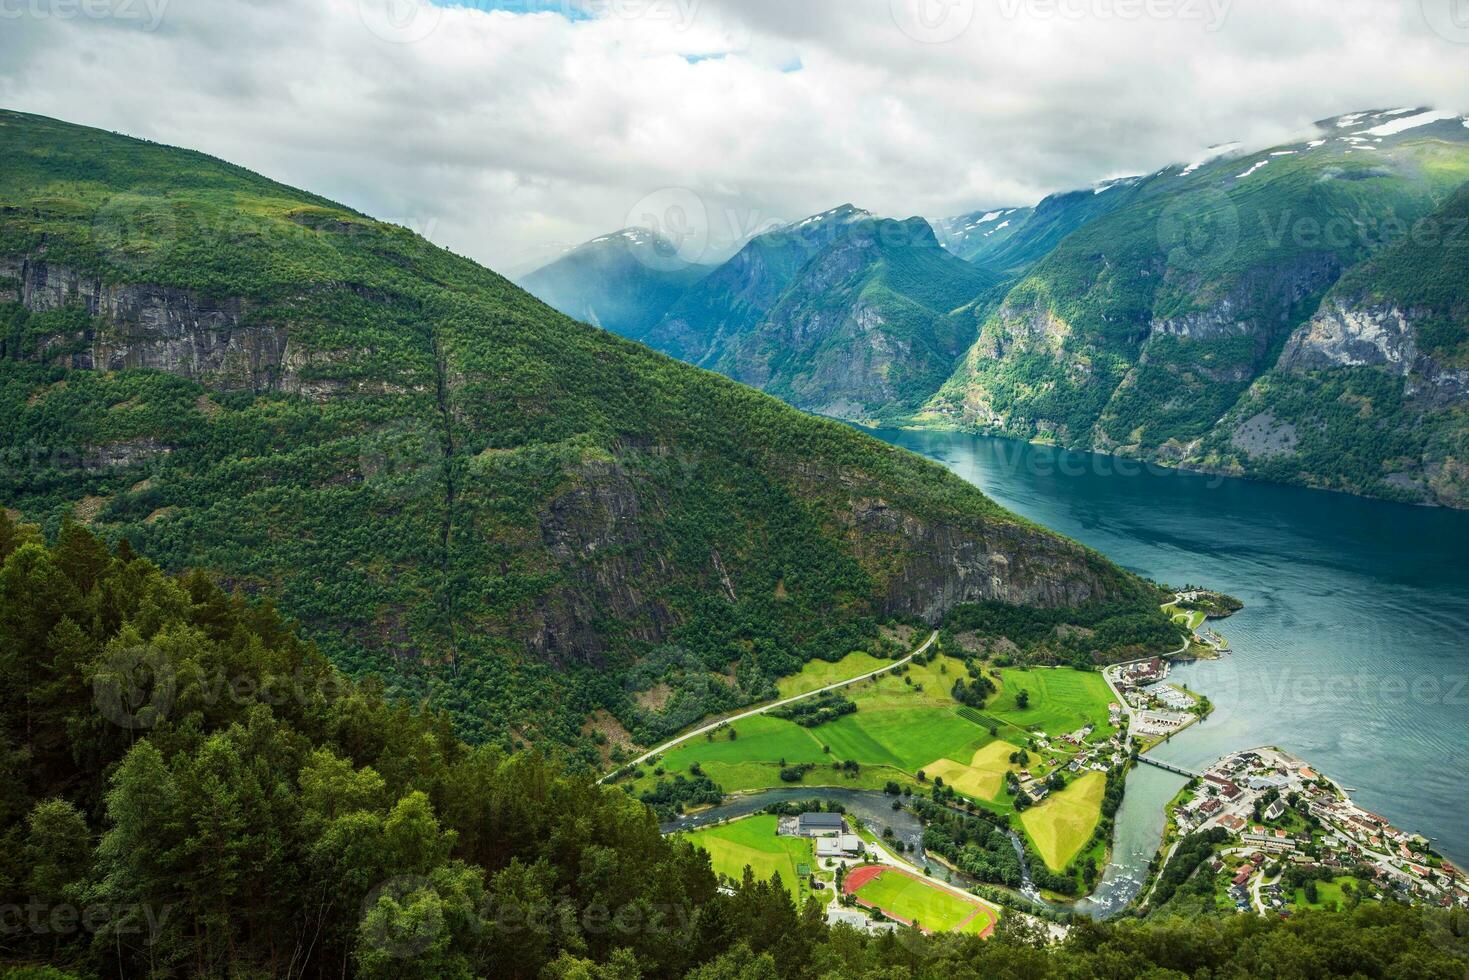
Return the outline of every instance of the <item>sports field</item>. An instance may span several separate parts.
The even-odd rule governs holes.
[[[777,837],[777,816],[761,814],[705,830],[696,831],[688,835],[689,840],[709,854],[715,872],[738,881],[742,879],[745,866],[750,866],[757,880],[766,880],[778,873],[785,887],[794,894],[798,893],[799,879],[797,873],[798,865],[815,866],[812,844],[809,838]]]
[[[1025,811],[1020,815],[1024,828],[1048,867],[1054,871],[1062,871],[1088,842],[1100,818],[1100,807],[1105,794],[1106,778],[1102,773],[1089,772],[1076,778],[1060,792],[1054,793],[1040,804]]]
[[[959,932],[987,935],[998,921],[995,911],[972,897],[960,892],[930,883],[916,876],[894,868],[869,865],[847,872],[842,890],[855,896],[860,904],[880,910],[890,918],[918,927],[927,932]]]
[[[1099,733],[1110,733],[1108,704],[1114,699],[1101,673],[1068,668],[1006,669],[999,673],[1000,693],[985,707],[985,713],[1023,728],[1037,727],[1053,735],[1062,735],[1081,728],[1089,723],[1095,725]],[[1018,708],[1017,699],[1021,691],[1028,692],[1028,706],[1024,709]]]

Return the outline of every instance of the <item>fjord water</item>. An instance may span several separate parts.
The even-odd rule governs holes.
[[[1207,695],[1217,707],[1212,717],[1154,750],[1161,759],[1199,769],[1229,751],[1269,744],[1294,752],[1353,790],[1354,800],[1407,830],[1428,835],[1449,858],[1469,862],[1469,513],[1411,507],[1324,492],[1179,472],[1107,457],[960,433],[882,430],[876,436],[940,462],[1013,511],[1082,542],[1137,573],[1170,585],[1199,584],[1240,597],[1247,609],[1217,625],[1234,650],[1221,660],[1181,666],[1173,679]],[[1160,808],[1182,781],[1154,769],[1130,779],[1114,854],[1121,885],[1156,848],[1162,825]]]

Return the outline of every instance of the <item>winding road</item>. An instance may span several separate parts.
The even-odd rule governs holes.
[[[821,688],[759,706],[734,715],[723,717],[694,730],[678,736],[654,748],[599,779],[599,783],[604,782],[617,772],[630,767],[634,767],[682,743],[717,730],[724,726],[834,690],[882,675],[909,663],[916,657],[924,653],[937,641],[938,631],[933,631],[925,642],[904,658],[862,675],[834,683]]]

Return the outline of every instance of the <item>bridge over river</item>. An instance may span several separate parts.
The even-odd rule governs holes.
[[[1202,779],[1202,774],[1189,769],[1185,767],[1153,758],[1147,755],[1138,755],[1138,761],[1191,779]]]

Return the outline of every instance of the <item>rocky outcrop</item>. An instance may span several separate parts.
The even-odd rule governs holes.
[[[898,564],[887,577],[883,612],[890,615],[915,615],[934,625],[950,610],[960,604],[990,601],[1045,607],[1073,607],[1116,598],[1116,580],[1109,583],[1097,564],[1083,547],[1021,524],[997,522],[978,528],[925,520],[892,506],[880,499],[857,499],[852,504],[853,531],[859,556],[873,560],[899,554]]]
[[[1438,408],[1462,402],[1469,394],[1469,370],[1447,366],[1420,350],[1415,327],[1421,316],[1392,304],[1370,304],[1336,299],[1325,304],[1315,317],[1292,335],[1281,356],[1280,368],[1290,371],[1313,371],[1349,367],[1373,367],[1407,379],[1406,394],[1425,408]]]
[[[17,302],[35,314],[71,308],[82,309],[92,321],[83,329],[37,337],[33,349],[14,353],[72,369],[108,371],[152,369],[188,378],[216,391],[278,391],[319,399],[345,393],[386,393],[407,390],[402,386],[380,381],[334,377],[334,368],[372,355],[372,351],[314,351],[293,338],[289,324],[261,317],[249,301],[236,297],[210,297],[192,291],[150,284],[117,284],[36,258],[0,259],[0,281],[9,280],[16,285],[0,292],[0,302]]]
[[[1337,300],[1329,303],[1308,323],[1294,333],[1282,354],[1280,364],[1286,370],[1316,370],[1350,366],[1370,366],[1384,368],[1405,377],[1413,371],[1418,360],[1418,351],[1409,317],[1395,306],[1385,305],[1363,308]]]

